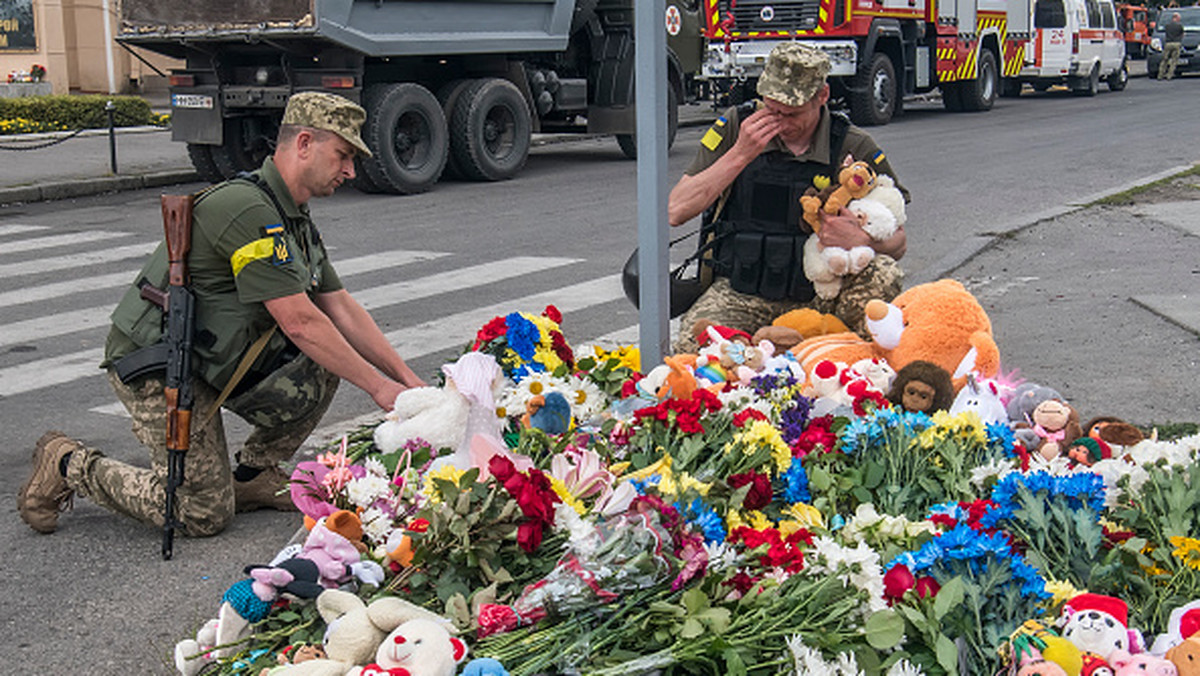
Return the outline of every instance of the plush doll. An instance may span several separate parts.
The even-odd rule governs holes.
[[[1183,641],[1166,652],[1165,656],[1177,669],[1179,676],[1200,676],[1200,636],[1194,636]]]
[[[373,660],[385,637],[403,623],[420,618],[439,623],[445,622],[440,616],[394,596],[383,597],[367,605],[356,594],[330,589],[317,598],[317,609],[327,627],[324,646],[327,657],[276,668],[271,676],[343,676],[354,667],[367,664]]]
[[[968,411],[974,411],[984,424],[1007,423],[1007,415],[1005,406],[1000,399],[998,387],[990,381],[979,379],[969,373],[966,383],[958,393],[955,399],[949,408],[949,413],[955,415]]]
[[[1152,654],[1162,656],[1171,648],[1194,636],[1200,636],[1200,600],[1195,600],[1172,610],[1168,618],[1167,631],[1157,636],[1153,642],[1150,650]]]
[[[1108,416],[1100,416],[1088,421],[1083,427],[1084,434],[1096,440],[1104,442],[1113,449],[1114,455],[1120,455],[1126,448],[1131,447],[1144,440],[1145,436],[1137,427],[1116,417]]]
[[[470,468],[469,452],[470,440],[478,433],[499,439],[504,422],[495,413],[495,398],[503,386],[503,373],[493,357],[479,352],[468,352],[453,363],[441,367],[447,381],[444,388],[429,387],[411,388],[397,394],[393,409],[376,429],[374,435],[375,444],[384,453],[394,453],[412,439],[423,439],[435,448],[450,448],[454,454],[435,459],[434,469],[449,464],[465,470]]]
[[[1045,623],[1037,620],[1028,620],[1018,627],[1007,640],[1011,650],[1011,661],[1018,665],[1036,665],[1043,661],[1051,663],[1067,674],[1079,674],[1082,666],[1082,653],[1074,644],[1055,633],[1053,629]],[[1050,669],[1047,674],[1058,673],[1053,671],[1054,667],[1043,666],[1042,669]]]
[[[1154,656],[1148,653],[1140,653],[1134,656],[1123,650],[1116,650],[1108,655],[1107,660],[1114,669],[1114,676],[1179,676],[1177,669],[1173,663],[1164,658]]]
[[[745,385],[764,369],[766,359],[773,354],[774,348],[751,344],[742,340],[727,339],[714,325],[706,328],[707,341],[703,342],[696,359],[695,370],[697,377],[705,376],[709,384],[735,381]],[[747,335],[739,331],[742,336]]]
[[[806,277],[811,281],[818,296],[824,299],[835,298],[841,289],[841,277],[860,272],[874,259],[875,251],[871,246],[858,246],[848,249],[837,247],[824,246],[817,237],[809,237],[805,243],[803,254],[803,267]],[[892,236],[906,221],[904,198],[889,175],[878,176],[874,188],[866,195],[849,203],[845,208],[857,217],[860,227],[875,241],[882,241]]]
[[[1033,446],[1027,446],[1035,462],[1042,464],[1048,463],[1066,452],[1068,442],[1082,436],[1082,430],[1079,424],[1079,417],[1076,411],[1066,403],[1059,400],[1052,399],[1041,402],[1034,410],[1031,419],[1033,424],[1031,428],[1035,437]]]
[[[867,326],[873,337],[870,343],[851,333],[835,334],[805,340],[792,349],[809,375],[818,361],[827,360],[851,364],[865,358],[884,358],[897,373],[911,362],[920,360],[937,364],[962,382],[955,381],[956,390],[965,384],[965,374],[974,370],[988,379],[998,375],[1000,356],[993,337],[989,317],[974,297],[956,280],[944,279],[932,283],[917,285],[903,292],[889,304],[874,299],[867,306]]]
[[[779,352],[789,350],[803,340],[829,334],[844,333],[849,331],[845,324],[834,315],[822,313],[810,308],[800,308],[787,312],[774,319],[770,326],[761,327],[754,333],[751,343],[758,344],[765,340],[770,341]]]
[[[375,661],[363,667],[350,670],[347,676],[455,676],[457,665],[466,659],[467,645],[461,640],[451,635],[447,628],[447,623],[423,618],[408,620],[395,628],[380,644],[375,654]]]
[[[1090,652],[1104,657],[1116,650],[1132,651],[1140,649],[1140,636],[1128,628],[1128,612],[1126,603],[1119,598],[1091,593],[1082,593],[1068,600],[1061,609],[1059,620],[1061,635],[1082,651]]]
[[[363,561],[357,544],[334,529],[354,531],[352,524],[358,522],[357,531],[361,539],[361,524],[357,515],[346,510],[341,510],[316,522],[306,539],[297,558],[307,559],[315,564],[319,573],[319,582],[327,588],[335,588],[355,577],[368,584],[379,584],[383,578],[382,568],[371,560]]]
[[[809,188],[800,200],[803,213],[802,218],[815,232],[820,229],[819,211],[833,215],[837,214],[853,200],[864,197],[875,187],[877,176],[875,172],[867,162],[857,161],[844,166],[839,173],[838,182],[818,191],[814,188]]]
[[[259,672],[259,676],[273,676],[281,672],[280,667],[296,664],[300,664],[307,661],[327,658],[323,647],[319,645],[305,644],[289,645],[276,656],[278,667],[264,668]]]
[[[535,428],[552,435],[563,434],[571,428],[572,415],[569,403],[561,392],[551,391],[541,395],[535,395],[526,404],[526,412],[521,419],[521,426],[527,429]]]
[[[1080,672],[1080,676],[1115,676],[1115,671],[1106,659],[1094,653],[1083,652],[1083,664]]]
[[[954,390],[950,375],[946,370],[935,364],[917,359],[897,372],[888,394],[889,401],[909,412],[919,412],[931,415],[935,412],[948,410],[954,399]]]
[[[1074,440],[1068,445],[1067,455],[1074,466],[1084,466],[1089,467],[1102,460],[1112,458],[1112,452],[1107,443],[1102,440],[1086,436]]]
[[[1019,425],[1028,428],[1032,426],[1032,415],[1035,408],[1044,401],[1052,399],[1059,400],[1065,400],[1057,390],[1032,382],[1024,382],[1016,387],[1006,403],[1006,409],[1010,425],[1017,429]],[[1027,446],[1031,447],[1037,442],[1031,430],[1026,435],[1017,430],[1016,437]]]

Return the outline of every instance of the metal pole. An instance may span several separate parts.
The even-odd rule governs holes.
[[[115,176],[118,172],[115,130],[115,106],[112,100],[108,100],[105,107],[107,117],[109,136],[110,162],[111,171]]]
[[[643,373],[656,366],[669,351],[669,288],[667,274],[669,264],[667,222],[667,89],[668,85],[665,22],[665,0],[639,0],[635,5],[635,93],[636,107],[639,293],[639,346]]]

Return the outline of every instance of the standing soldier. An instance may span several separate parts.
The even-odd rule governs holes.
[[[355,176],[355,153],[371,155],[359,134],[366,112],[348,99],[326,93],[306,92],[292,95],[285,110],[275,151],[258,172],[214,186],[196,198],[188,263],[195,300],[193,388],[196,417],[175,504],[175,519],[188,536],[206,536],[222,532],[236,512],[265,508],[295,510],[285,490],[289,476],[277,465],[289,459],[320,421],[343,377],[369,394],[380,408],[389,409],[400,391],[424,384],[401,358],[363,307],[343,288],[308,210],[310,198],[331,195],[342,182]],[[21,487],[17,502],[22,520],[40,533],[54,532],[60,512],[76,492],[109,509],[156,526],[163,526],[167,461],[161,308],[145,298],[165,285],[167,267],[166,246],[160,245],[114,312],[103,364],[115,393],[131,414],[134,434],[150,452],[150,470],[118,462],[60,432],[48,432],[36,443],[31,476]],[[219,409],[223,405],[253,426],[232,470]]]

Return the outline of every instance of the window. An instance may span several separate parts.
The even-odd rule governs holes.
[[[1114,11],[1112,4],[1108,2],[1101,3],[1102,23],[1103,28],[1115,28],[1116,26]]]
[[[1087,18],[1087,23],[1088,27],[1095,28],[1101,27],[1101,20],[1099,4],[1097,0],[1086,0],[1085,3]]]
[[[1034,10],[1034,24],[1035,28],[1064,28],[1066,25],[1066,12],[1063,0],[1036,0]]]

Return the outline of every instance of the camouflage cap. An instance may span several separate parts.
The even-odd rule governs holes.
[[[760,96],[770,98],[790,106],[801,106],[808,102],[826,83],[826,77],[831,67],[830,61],[824,52],[816,48],[797,42],[786,42],[778,45],[770,52],[764,70],[757,83],[757,91]]]
[[[360,129],[365,120],[366,114],[362,107],[343,97],[333,94],[322,92],[309,91],[293,94],[288,100],[282,123],[330,131],[336,134],[354,146],[357,151],[364,156],[371,157],[371,152],[361,138]]]

